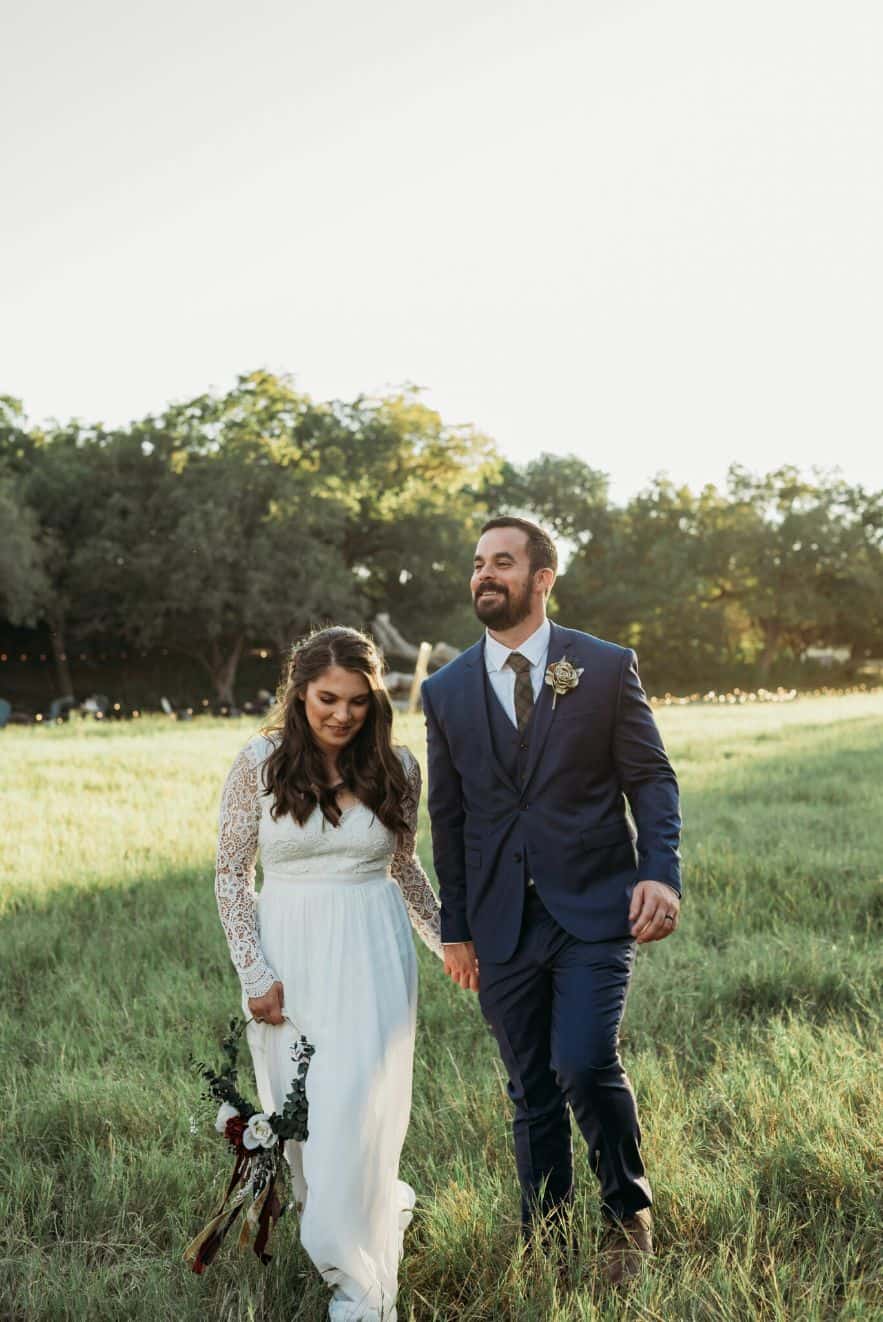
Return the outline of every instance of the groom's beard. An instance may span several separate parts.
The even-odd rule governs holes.
[[[501,583],[484,583],[475,595],[473,601],[475,612],[482,624],[493,630],[503,631],[514,627],[521,623],[530,613],[531,601],[530,583],[526,582],[521,593],[514,595]],[[492,587],[499,595],[492,597],[481,596]]]

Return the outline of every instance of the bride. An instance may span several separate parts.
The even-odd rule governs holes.
[[[287,679],[265,729],[238,754],[222,792],[215,888],[220,915],[251,1022],[246,1030],[263,1110],[281,1110],[293,1076],[291,1048],[302,1032],[316,1048],[307,1079],[309,1138],[287,1146],[303,1247],[332,1290],[329,1315],[333,1322],[393,1322],[403,1233],[414,1207],[415,1192],[397,1176],[410,1108],[417,986],[416,959],[408,920],[433,952],[441,956],[438,903],[416,855],[417,814],[421,785],[419,764],[409,751],[391,744],[392,709],[381,678],[381,660],[370,638],[350,628],[334,627],[317,632],[293,650]],[[254,894],[255,861],[261,853],[263,888]]]

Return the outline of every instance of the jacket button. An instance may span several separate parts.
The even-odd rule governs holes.
[[[521,852],[516,852],[513,856],[515,862],[521,862],[523,857]]]
[[[528,809],[529,806],[527,802],[525,802],[520,805],[520,809],[523,811]]]
[[[528,744],[526,743],[521,743],[519,746],[521,751],[528,751]]]

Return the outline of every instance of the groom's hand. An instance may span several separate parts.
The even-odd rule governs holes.
[[[479,967],[473,942],[444,944],[444,962],[445,972],[462,988],[477,992],[479,988]]]
[[[634,890],[629,911],[630,932],[639,944],[663,939],[671,934],[677,926],[679,918],[680,900],[676,892],[664,883],[648,880],[637,884]]]

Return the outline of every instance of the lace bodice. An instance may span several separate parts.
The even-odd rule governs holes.
[[[270,813],[271,800],[261,784],[261,768],[273,745],[268,736],[258,735],[241,750],[234,762],[223,789],[220,808],[215,890],[219,911],[233,961],[246,996],[262,996],[277,978],[262,952],[256,912],[255,877],[258,852],[265,875],[282,876],[296,884],[297,879],[340,874],[351,876],[387,869],[400,887],[412,925],[428,947],[441,957],[439,905],[416,851],[417,818],[421,787],[421,772],[416,758],[406,749],[400,750],[408,785],[403,808],[410,830],[399,841],[362,803],[345,810],[337,827],[332,826],[317,807],[301,827],[290,815],[274,821]]]

